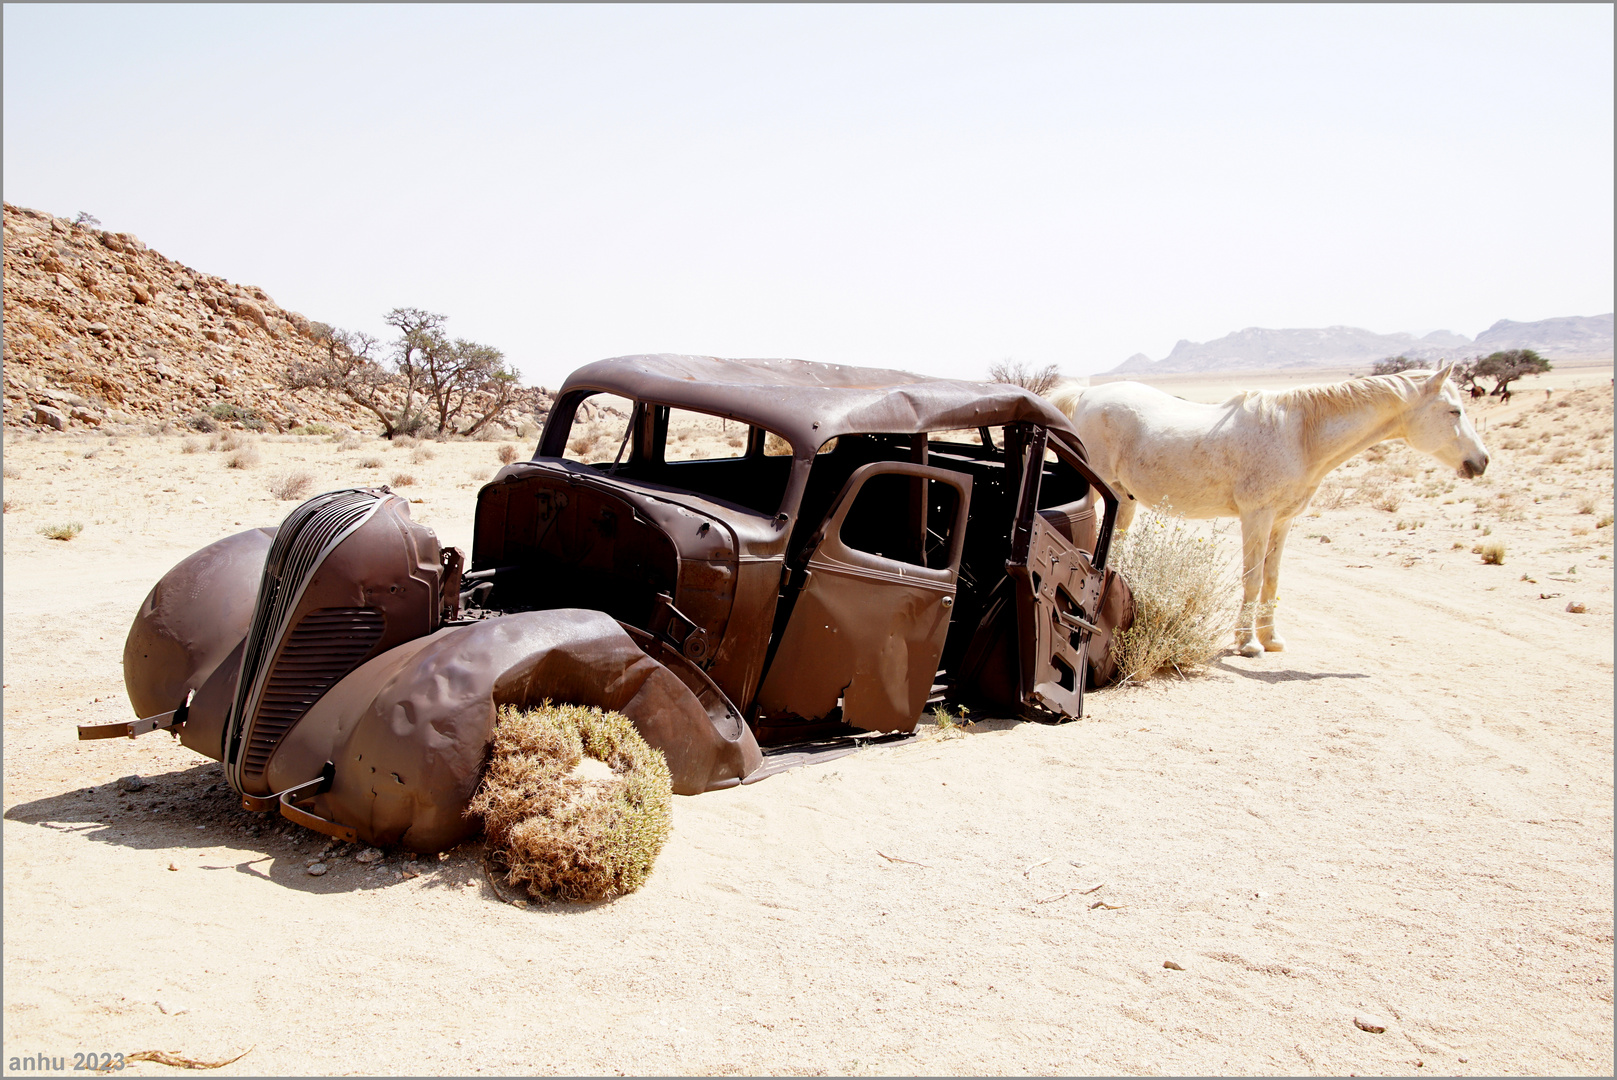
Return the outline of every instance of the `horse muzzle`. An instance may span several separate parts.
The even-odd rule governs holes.
[[[1480,476],[1484,473],[1489,462],[1489,457],[1485,454],[1479,457],[1464,459],[1458,471],[1463,478],[1470,479]]]

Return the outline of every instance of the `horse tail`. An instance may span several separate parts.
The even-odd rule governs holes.
[[[1074,418],[1080,399],[1085,387],[1074,380],[1063,380],[1044,395],[1051,403],[1070,419]]]

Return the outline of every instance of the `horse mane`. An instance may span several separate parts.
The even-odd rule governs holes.
[[[1411,371],[1387,375],[1366,376],[1335,383],[1310,385],[1275,391],[1249,390],[1238,393],[1223,404],[1249,409],[1264,421],[1274,422],[1283,416],[1297,417],[1300,422],[1302,443],[1306,453],[1313,453],[1322,426],[1336,416],[1355,409],[1382,405],[1394,401],[1402,403],[1418,398],[1421,388],[1415,377],[1436,374],[1428,371]]]

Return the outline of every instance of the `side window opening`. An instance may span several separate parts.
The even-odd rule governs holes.
[[[667,462],[733,460],[746,457],[750,427],[742,422],[698,412],[669,407],[663,459]]]
[[[845,546],[893,560],[936,569],[947,568],[959,497],[958,490],[947,484],[930,482],[924,478],[900,474],[880,474],[865,481],[843,521],[839,538]]]
[[[615,460],[621,447],[626,458],[628,453],[624,441],[634,414],[634,401],[615,395],[601,393],[592,395],[583,401],[575,414],[562,455],[565,460],[586,464],[609,464]]]

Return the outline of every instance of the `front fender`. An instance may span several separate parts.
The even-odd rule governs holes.
[[[240,662],[239,647],[248,631],[267,554],[277,529],[255,528],[226,537],[195,552],[167,572],[146,596],[132,624],[124,647],[123,662],[126,690],[137,718],[177,709],[191,691],[198,691],[183,735],[188,745],[218,760],[219,735],[234,689]]]
[[[312,800],[315,813],[354,828],[364,841],[428,853],[454,846],[477,830],[464,812],[482,776],[499,705],[534,706],[546,699],[618,711],[632,721],[645,739],[666,755],[676,794],[693,794],[738,783],[761,765],[761,754],[746,724],[722,725],[675,673],[645,653],[612,618],[596,610],[562,609],[511,615],[445,629],[396,647],[355,669],[322,697],[284,739],[265,767],[271,790],[283,790],[317,777],[328,760],[336,766],[330,789]]]

